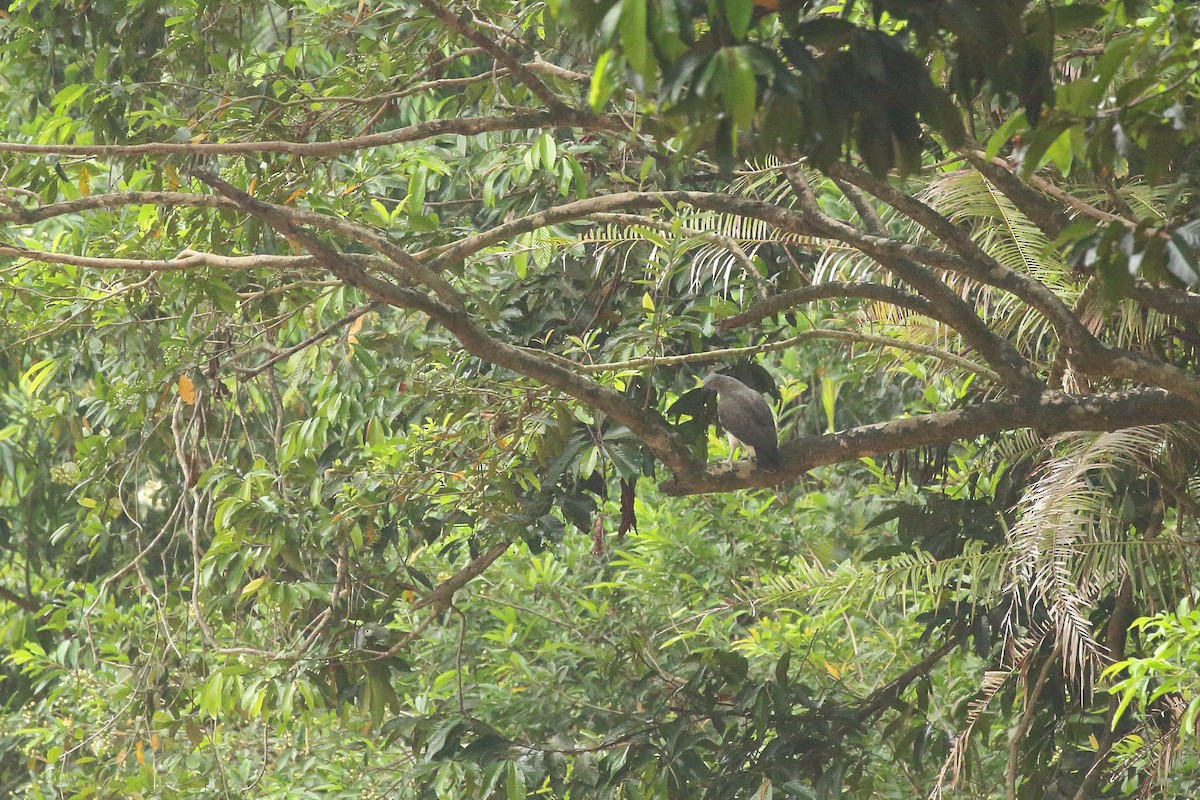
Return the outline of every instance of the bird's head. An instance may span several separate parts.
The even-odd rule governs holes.
[[[733,388],[738,382],[734,378],[714,372],[709,374],[704,380],[700,389],[713,393],[718,393],[723,390],[727,390]]]

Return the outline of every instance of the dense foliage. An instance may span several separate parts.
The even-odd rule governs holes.
[[[979,797],[1193,797],[1200,788],[1195,590],[1200,402],[1195,136],[1200,132],[1199,10],[1189,3],[947,0],[561,0],[557,3],[419,0],[239,4],[27,0],[0,17],[0,300],[0,792],[17,797]],[[770,396],[782,429],[782,467],[766,472],[716,435],[713,399],[697,387],[716,368]]]

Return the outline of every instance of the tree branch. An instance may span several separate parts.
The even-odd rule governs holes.
[[[616,132],[628,130],[628,124],[615,115],[594,115],[590,111],[563,110],[518,112],[506,117],[468,117],[429,120],[401,128],[357,137],[329,141],[303,142],[276,140],[257,142],[186,143],[172,142],[156,142],[132,145],[39,145],[17,142],[0,142],[0,153],[51,154],[96,157],[132,157],[152,155],[225,155],[279,153],[303,156],[333,156],[372,148],[417,141],[445,135],[471,136],[483,133],[530,129],[569,127],[586,130]]]
[[[160,272],[187,271],[206,267],[230,271],[241,271],[255,269],[296,269],[320,265],[312,256],[259,255],[239,257],[230,257],[194,251],[187,251],[172,259],[138,259],[91,257],[37,250],[21,246],[0,243],[0,256],[20,258],[46,263],[53,263],[99,270],[119,270],[137,272]]]
[[[920,247],[914,248],[912,257],[919,262],[959,273],[985,284],[1008,291],[1042,314],[1049,322],[1061,340],[1077,353],[1094,355],[1103,350],[1103,346],[1050,288],[1033,278],[1011,270],[988,255],[967,233],[929,206],[891,186],[888,182],[844,162],[836,162],[828,168],[829,174],[863,189],[902,213],[930,232],[953,251],[957,257],[951,264],[935,251]],[[849,227],[835,220],[830,220],[835,228]],[[835,236],[843,241],[853,242],[841,236]],[[862,242],[869,248],[875,243]]]
[[[965,148],[959,151],[976,170],[1014,204],[1017,209],[1043,232],[1049,240],[1054,241],[1071,222],[1069,215],[1045,196],[1025,183],[1004,164],[998,160],[987,160],[983,152],[973,148]]]
[[[1051,669],[1058,661],[1062,648],[1060,642],[1045,661],[1036,678],[1031,691],[1028,691],[1024,711],[1016,728],[1010,738],[1006,777],[1007,800],[1016,800],[1016,790],[1019,762],[1020,745],[1032,724],[1037,705]]]
[[[463,568],[439,584],[429,593],[415,603],[414,609],[418,610],[432,606],[438,613],[449,606],[455,593],[473,579],[481,574],[512,546],[513,540],[507,539],[497,543],[471,561]]]
[[[555,361],[570,366],[574,371],[584,374],[681,365],[703,363],[732,359],[744,359],[757,354],[784,350],[811,339],[829,339],[841,341],[856,342],[895,348],[937,359],[977,374],[992,381],[999,382],[999,376],[988,368],[957,355],[929,346],[893,338],[854,331],[826,329],[814,329],[801,332],[784,340],[756,345],[670,356],[645,356],[624,361],[590,364],[577,364],[562,356],[553,355]]]
[[[889,272],[918,291],[941,312],[940,319],[956,331],[1001,377],[1002,381],[1014,394],[1036,396],[1044,389],[1033,368],[1012,344],[996,333],[979,317],[974,308],[934,273],[912,258],[902,255],[873,254],[874,258]],[[887,238],[887,231],[877,211],[858,187],[835,179],[836,183],[855,207],[868,233],[875,237]],[[797,195],[802,211],[814,218],[827,223],[844,225],[823,213],[813,191],[799,169],[793,166],[784,168],[784,172]]]
[[[31,614],[37,614],[41,611],[42,605],[34,600],[17,594],[0,585],[0,600],[9,602],[17,606],[23,610]]]
[[[415,289],[399,286],[367,273],[300,226],[302,216],[292,210],[259,201],[211,174],[197,172],[197,176],[246,212],[263,220],[272,227],[305,248],[336,276],[379,301],[396,307],[420,311],[447,328],[465,350],[485,361],[545,383],[610,416],[640,438],[672,472],[688,476],[701,468],[688,449],[674,434],[662,416],[621,394],[584,377],[552,360],[495,339],[478,326],[462,309],[449,306]]]
[[[543,103],[549,108],[561,113],[574,113],[568,106],[519,60],[498,44],[480,31],[475,29],[464,17],[474,15],[470,8],[464,8],[462,13],[456,13],[445,7],[435,0],[417,0],[444,24],[486,52],[503,65]]]
[[[252,367],[241,368],[234,366],[234,370],[244,381],[253,378],[275,364],[308,347],[330,336],[378,307],[379,303],[368,303],[358,307],[334,322],[296,344],[278,351],[273,354],[263,362]]]
[[[725,330],[740,327],[783,312],[797,306],[824,299],[841,298],[852,298],[873,300],[909,310],[939,321],[945,322],[933,303],[922,297],[905,292],[897,288],[872,282],[832,282],[796,288],[773,296],[754,305],[747,309],[717,322],[717,328]]]
[[[1127,288],[1126,295],[1141,305],[1162,313],[1194,321],[1200,322],[1200,294],[1190,292],[1186,290],[1157,287],[1136,279],[1133,284]]]
[[[872,717],[884,710],[901,695],[908,685],[919,678],[926,675],[946,656],[960,646],[961,642],[953,637],[945,642],[899,676],[884,686],[876,690],[863,700],[856,711],[856,719],[860,724],[866,722]]]
[[[781,467],[772,473],[753,469],[748,461],[711,466],[702,474],[672,478],[659,487],[669,495],[688,495],[767,487],[792,481],[814,468],[897,451],[948,444],[958,440],[1031,427],[1047,434],[1070,430],[1112,431],[1136,426],[1200,420],[1200,406],[1157,389],[1144,389],[1135,391],[1078,397],[1050,391],[1033,400],[999,400],[982,402],[961,410],[933,413],[859,427],[829,435],[800,437],[780,446]]]

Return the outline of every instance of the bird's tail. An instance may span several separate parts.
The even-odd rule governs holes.
[[[759,469],[766,471],[775,471],[780,467],[781,463],[778,449],[775,445],[770,447],[761,447],[755,449],[755,455],[757,463]]]

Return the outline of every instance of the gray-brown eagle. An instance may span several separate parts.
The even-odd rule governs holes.
[[[768,403],[761,394],[732,377],[714,373],[705,378],[701,388],[718,394],[717,413],[720,424],[728,433],[753,450],[759,468],[768,471],[773,471],[779,467],[778,438],[774,416]]]

